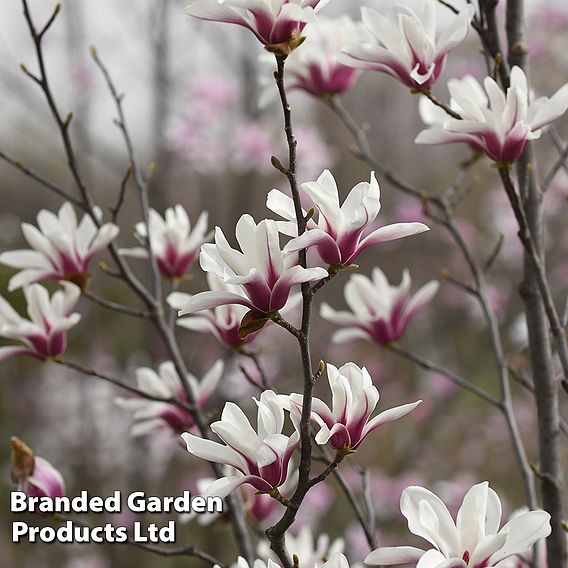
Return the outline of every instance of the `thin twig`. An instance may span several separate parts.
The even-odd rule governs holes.
[[[388,348],[399,355],[414,363],[423,369],[441,374],[455,384],[474,394],[497,408],[501,408],[501,402],[492,395],[483,389],[461,377],[455,373],[423,357],[404,348],[397,344],[390,344]]]
[[[99,371],[94,368],[87,368],[80,364],[60,358],[53,358],[53,362],[81,373],[85,375],[95,377],[145,399],[175,405],[182,409],[191,413],[196,412],[192,406],[173,397],[167,398],[152,395],[144,391],[123,382],[121,380]]]
[[[89,290],[85,290],[82,295],[97,304],[107,309],[135,317],[144,318],[149,318],[153,317],[151,312],[134,308],[113,302],[97,295]]]

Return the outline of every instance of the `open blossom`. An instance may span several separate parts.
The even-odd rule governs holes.
[[[364,35],[364,28],[360,23],[356,23],[348,16],[342,16],[335,19],[326,19],[320,18],[306,28],[307,43],[304,49],[294,51],[288,58],[286,64],[286,81],[288,89],[301,89],[316,97],[335,95],[342,93],[350,89],[358,78],[359,72],[355,69],[345,65],[338,60],[341,49],[351,42]]]
[[[153,209],[149,209],[149,238],[160,271],[166,278],[173,278],[180,277],[186,274],[197,258],[202,244],[208,240],[207,228],[208,212],[202,212],[193,230],[187,213],[181,205],[166,209],[163,217]],[[142,258],[148,258],[148,251],[144,246],[131,249],[122,249],[120,254]],[[141,222],[136,225],[136,235],[144,243],[148,237],[148,232],[145,223]]]
[[[286,536],[286,545],[290,555],[297,556],[300,560],[302,568],[316,568],[325,563],[325,559],[335,556],[342,553],[344,549],[344,542],[342,538],[338,538],[331,542],[329,535],[322,533],[315,537],[310,526],[304,525],[296,535],[288,533]],[[270,549],[268,542],[262,540],[257,547],[257,554],[262,558],[273,558],[277,559],[276,555]]]
[[[410,532],[426,540],[434,546],[427,551],[409,546],[380,548],[370,553],[365,560],[366,564],[373,566],[401,564],[418,562],[417,568],[489,568],[500,566],[501,561],[526,552],[538,541],[547,537],[551,531],[549,514],[541,510],[530,511],[514,517],[500,529],[501,515],[501,505],[499,497],[485,482],[472,486],[464,498],[455,522],[443,502],[434,494],[422,487],[409,487],[403,493],[400,504],[401,511],[407,519]]]
[[[94,256],[108,245],[118,234],[119,228],[112,223],[106,223],[98,229],[90,215],[85,214],[78,225],[75,212],[71,203],[67,202],[62,205],[57,215],[47,210],[41,210],[37,216],[38,228],[28,223],[22,223],[22,231],[31,249],[10,251],[0,254],[0,263],[22,270],[11,278],[8,289],[11,291],[30,283],[42,280],[69,280],[83,287],[88,283],[90,262]],[[96,217],[100,217],[100,210],[95,210]]]
[[[131,430],[132,435],[140,436],[165,427],[176,433],[193,428],[195,424],[193,417],[189,411],[175,404],[141,398],[117,398],[116,403],[122,407],[133,411],[134,424]],[[161,364],[157,374],[153,369],[145,367],[136,370],[136,377],[139,389],[149,395],[166,399],[174,398],[183,403],[188,403],[187,397],[178,374],[173,363],[169,361]],[[223,374],[223,362],[219,359],[200,381],[188,372],[187,380],[194,396],[198,408],[203,408],[215,391]]]
[[[415,143],[433,145],[453,143],[466,143],[484,152],[496,162],[514,162],[522,153],[528,141],[539,138],[543,127],[553,122],[565,113],[568,107],[568,84],[564,85],[551,98],[541,97],[531,101],[526,76],[522,69],[516,66],[511,69],[511,83],[505,95],[494,79],[486,77],[484,81],[484,88],[471,76],[467,76],[462,79],[453,79],[448,82],[453,107],[463,120],[454,119],[448,116],[442,121],[419,133]]]
[[[231,248],[221,229],[216,226],[215,235],[215,244],[203,244],[200,259],[201,266],[205,271],[214,273],[226,283],[240,287],[240,293],[228,291],[208,291],[200,293],[190,298],[184,308],[179,312],[180,316],[223,305],[234,304],[246,306],[255,313],[265,315],[278,311],[285,306],[293,286],[305,282],[320,280],[328,275],[327,271],[321,268],[304,268],[299,265],[297,253],[284,255],[280,247],[278,227],[275,220],[263,220],[258,225],[250,215],[244,214],[239,220],[236,227],[236,235],[241,251]]]
[[[279,224],[280,230],[286,234],[295,237],[284,248],[285,253],[295,252],[315,245],[322,260],[331,266],[347,266],[354,263],[360,253],[370,246],[427,231],[428,227],[422,223],[398,223],[381,227],[364,236],[366,230],[376,218],[380,210],[380,189],[373,171],[368,182],[359,182],[349,193],[342,205],[340,205],[337,185],[331,171],[325,170],[316,181],[302,184],[301,188],[311,199],[319,214],[317,222],[310,218],[305,232],[297,237],[293,200],[275,188],[268,194],[267,207],[287,220]]]
[[[25,493],[31,497],[48,497],[52,498],[65,496],[65,485],[64,480],[60,472],[53,467],[47,460],[35,455],[29,447],[17,437],[12,437],[11,442],[12,446],[11,457],[12,464],[11,475],[13,481],[18,484],[17,490]]]
[[[327,364],[328,381],[332,392],[332,410],[320,399],[314,398],[312,404],[312,419],[320,428],[315,438],[316,443],[323,445],[327,444],[335,450],[356,450],[368,434],[381,426],[404,416],[416,408],[422,401],[418,401],[386,410],[371,419],[372,414],[379,400],[379,391],[373,384],[367,369],[359,367],[353,363],[347,363],[338,369],[331,364]],[[293,393],[290,397],[292,412],[301,413],[303,395]]]
[[[453,19],[449,26],[438,35],[437,29],[435,0],[423,0],[423,11],[419,14],[405,4],[394,4],[388,14],[384,15],[370,8],[362,8],[362,21],[376,41],[370,42],[358,42],[347,46],[343,51],[342,61],[346,64],[358,68],[385,73],[397,79],[411,89],[428,89],[436,82],[443,70],[449,52],[462,42],[467,35],[475,11],[472,5],[465,6]]]
[[[72,312],[81,294],[79,287],[69,282],[61,281],[62,289],[55,292],[50,299],[47,289],[37,283],[24,288],[24,293],[27,304],[28,319],[21,317],[4,298],[0,296],[0,337],[21,342],[22,345],[0,347],[0,361],[19,355],[30,355],[42,360],[60,355],[66,348],[68,330],[79,322],[81,315]]]
[[[398,286],[391,286],[380,268],[374,267],[371,279],[361,274],[352,275],[345,287],[344,292],[345,301],[352,311],[336,311],[326,303],[321,304],[320,316],[344,328],[336,332],[331,340],[335,343],[342,343],[361,338],[374,341],[383,346],[401,338],[410,320],[432,299],[439,287],[438,281],[430,281],[414,294],[410,293],[411,281],[409,272],[405,269],[401,282]]]
[[[328,0],[196,0],[186,8],[185,13],[190,16],[205,20],[222,22],[240,25],[250,30],[262,44],[267,46],[286,45],[291,44],[291,48],[295,47],[294,42],[298,42],[300,33],[308,21],[313,21],[315,13],[325,5]]]
[[[257,334],[252,333],[243,338],[239,336],[241,321],[249,309],[246,306],[230,304],[216,307],[212,310],[204,310],[199,313],[179,318],[176,325],[198,332],[212,335],[224,345],[232,349],[237,348],[252,341]],[[240,288],[235,285],[227,284],[220,278],[213,273],[207,273],[207,280],[211,291],[240,294]],[[167,300],[169,305],[174,309],[181,310],[193,296],[185,293],[175,292],[168,296]]]
[[[257,431],[253,428],[242,410],[235,404],[231,402],[226,403],[220,420],[211,424],[211,429],[224,441],[225,445],[187,433],[181,434],[189,452],[203,459],[231,466],[237,470],[236,474],[221,478],[213,482],[206,490],[204,495],[225,497],[243,484],[250,484],[258,490],[267,492],[284,484],[293,473],[289,467],[291,457],[299,442],[299,436],[297,428],[290,437],[282,434],[284,423],[284,412],[283,403],[273,391],[267,390],[262,393],[259,400],[254,399],[258,406]]]

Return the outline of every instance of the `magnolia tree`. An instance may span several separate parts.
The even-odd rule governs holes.
[[[149,180],[137,161],[119,93],[108,70],[93,49],[92,55],[109,88],[130,162],[110,214],[103,213],[82,173],[70,128],[73,114],[64,114],[54,94],[44,57],[45,35],[56,24],[59,6],[48,20],[38,25],[24,0],[24,13],[38,63],[22,69],[43,93],[61,137],[73,186],[67,189],[2,152],[0,157],[64,200],[58,212],[39,211],[36,224],[23,223],[21,229],[30,248],[2,252],[0,262],[15,270],[7,289],[24,291],[27,317],[0,297],[0,335],[8,340],[0,349],[0,360],[27,355],[109,382],[128,393],[115,402],[132,414],[132,436],[152,435],[165,429],[177,435],[189,453],[210,464],[211,472],[197,483],[202,495],[225,498],[226,514],[240,556],[229,564],[260,567],[349,568],[341,544],[313,538],[306,524],[290,532],[295,520],[304,523],[311,496],[334,478],[344,493],[364,536],[365,562],[369,566],[408,565],[420,568],[564,568],[568,565],[563,450],[568,430],[559,409],[568,389],[567,315],[561,313],[551,289],[543,244],[544,225],[541,184],[532,142],[568,109],[568,83],[550,97],[535,95],[529,81],[523,0],[508,0],[502,29],[494,0],[449,3],[424,0],[419,10],[403,1],[383,11],[364,7],[357,23],[345,14],[330,20],[323,0],[198,0],[185,9],[188,17],[243,26],[258,39],[263,88],[280,102],[287,157],[272,156],[272,166],[286,178],[288,187],[266,192],[267,218],[258,220],[246,212],[233,227],[209,229],[207,214],[175,205],[162,213],[152,207]],[[327,362],[311,348],[311,323],[318,315],[334,328],[333,343],[367,342],[390,350],[421,367],[439,373],[504,417],[511,444],[506,460],[519,469],[527,505],[503,521],[500,497],[483,478],[473,482],[455,516],[441,498],[422,486],[410,485],[403,490],[399,508],[420,545],[412,537],[396,546],[379,546],[376,531],[378,516],[367,496],[357,497],[344,468],[373,443],[376,429],[396,420],[389,430],[394,437],[409,424],[407,415],[418,411],[422,401],[415,395],[396,407],[387,400],[378,413],[377,377],[355,361]],[[532,371],[525,380],[536,401],[539,448],[538,464],[530,462],[516,418],[510,384],[511,372],[502,341],[500,320],[490,300],[487,272],[500,251],[496,248],[485,262],[476,258],[455,217],[451,191],[430,194],[393,173],[376,156],[366,134],[341,102],[341,95],[353,87],[362,70],[391,76],[410,105],[418,103],[426,128],[415,138],[418,145],[467,144],[473,156],[462,169],[483,158],[494,169],[515,218],[523,257],[520,288],[528,329],[528,347]],[[406,269],[399,285],[391,284],[379,266],[359,266],[361,252],[379,246],[387,257],[391,240],[404,239],[401,246],[421,249],[422,234],[434,225],[442,227],[465,262],[467,274],[445,278],[480,306],[500,395],[400,345],[417,312],[437,301],[438,281],[415,287]],[[156,329],[167,353],[166,360],[135,371],[136,384],[65,358],[67,342],[82,321],[77,305],[81,297]],[[355,153],[368,167],[368,176],[350,188],[339,187],[329,168],[309,182],[299,183],[294,114],[288,97],[290,90],[301,90],[330,108],[353,136]],[[227,400],[217,421],[207,406],[227,372],[221,359],[202,376],[196,377],[177,340],[184,329],[205,335],[253,362],[253,371],[242,371],[257,393],[245,407]],[[58,469],[15,437],[12,441],[13,481],[30,496],[63,496],[67,490]],[[295,343],[302,371],[302,392],[286,392],[254,347],[258,337],[275,330]],[[432,91],[453,52],[469,35],[478,41],[488,76],[480,83],[470,75],[450,79],[437,97]],[[423,219],[379,225],[383,184],[417,199]],[[102,271],[124,283],[143,308],[114,302],[92,291],[93,260],[105,250],[111,258]],[[121,248],[118,241],[130,230],[117,224],[128,185],[136,187],[141,213],[134,230],[140,248]],[[190,542],[174,548],[131,543],[154,554],[195,557],[211,565],[227,565],[216,558],[218,550],[202,550]],[[345,307],[335,308],[320,299],[331,284],[344,287]],[[210,290],[188,290],[188,273],[204,270]],[[327,379],[330,391],[324,400],[314,397],[314,385]],[[562,169],[567,151],[563,150],[548,179]],[[249,411],[256,406],[256,419],[251,421]],[[446,10],[443,26],[436,20]],[[220,522],[214,514],[206,522]]]

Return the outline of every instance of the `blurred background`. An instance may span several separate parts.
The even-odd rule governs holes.
[[[156,167],[150,186],[151,205],[161,213],[167,206],[182,203],[194,223],[202,210],[209,211],[210,226],[220,225],[230,239],[239,215],[249,211],[258,220],[267,216],[265,196],[272,187],[286,188],[283,178],[270,164],[271,155],[285,156],[281,111],[273,98],[259,107],[272,68],[259,60],[262,50],[250,33],[237,27],[191,20],[183,15],[184,1],[174,0],[63,0],[61,14],[45,40],[46,62],[62,113],[73,111],[72,134],[85,178],[102,209],[115,202],[128,162],[119,130],[113,123],[116,113],[101,74],[90,58],[89,46],[94,45],[124,96],[125,111],[140,164]],[[12,516],[9,512],[9,436],[17,435],[64,473],[70,496],[84,489],[95,495],[142,490],[154,495],[176,495],[210,472],[206,464],[190,457],[171,433],[132,439],[130,413],[114,405],[115,388],[48,363],[18,358],[0,365],[0,487],[0,546],[5,566],[24,568],[174,567],[200,564],[195,560],[155,557],[124,545],[15,545],[10,542]],[[406,527],[397,505],[403,487],[423,483],[457,507],[470,484],[487,479],[507,501],[507,513],[524,503],[522,486],[502,416],[440,375],[425,372],[392,353],[365,342],[339,347],[329,343],[335,327],[317,318],[313,328],[313,357],[340,365],[349,360],[367,366],[381,394],[381,409],[421,398],[425,401],[413,415],[374,433],[356,459],[369,467],[380,544],[392,544]],[[428,234],[379,246],[360,257],[360,271],[368,276],[377,265],[397,284],[405,267],[410,269],[414,291],[432,278],[443,281],[439,293],[408,329],[402,344],[499,395],[497,377],[481,312],[470,296],[443,280],[444,270],[468,282],[467,268],[443,228],[434,225]],[[343,100],[358,122],[365,127],[376,155],[402,177],[435,195],[451,186],[470,151],[464,147],[415,147],[413,140],[422,127],[417,98],[388,76],[366,73]],[[488,160],[481,160],[459,179],[458,226],[482,264],[503,234],[503,246],[487,278],[511,365],[524,370],[526,332],[517,291],[522,272],[522,254],[504,193]],[[40,90],[19,70],[22,63],[35,70],[33,47],[18,0],[6,1],[0,23],[0,148],[72,192],[73,187],[59,139]],[[157,367],[168,355],[153,330],[128,316],[112,313],[83,299],[79,307],[84,320],[71,332],[67,358],[132,382],[136,367]],[[352,155],[350,135],[325,103],[295,91],[291,96],[298,140],[300,182],[316,179],[325,167],[333,170],[343,198],[356,183],[369,178],[369,167]],[[568,80],[568,5],[562,0],[533,0],[528,3],[533,82],[537,95],[550,95]],[[59,209],[60,200],[0,160],[0,251],[24,247],[20,222],[34,222],[40,208]],[[251,363],[223,350],[213,338],[180,329],[178,335],[190,371],[200,378],[219,357],[228,361],[217,399],[210,403],[211,419],[217,417],[225,400],[235,400],[254,417],[252,398],[256,393],[243,378],[238,365]],[[301,516],[316,533],[345,538],[345,548],[354,562],[366,556],[366,543],[341,492],[332,480],[318,490]],[[564,301],[568,280],[568,175],[561,169],[546,194],[548,266],[558,303]],[[299,389],[300,377],[294,340],[279,328],[259,335],[254,345],[269,375],[282,393]],[[222,519],[205,528],[196,521],[178,525],[178,544],[195,543],[227,562],[236,557],[229,528]],[[443,77],[433,91],[447,101],[445,79],[471,74],[482,80],[486,71],[475,33],[451,55]],[[379,178],[382,189],[380,223],[425,220],[421,205]],[[531,462],[538,462],[533,395],[514,383],[516,412]],[[568,139],[568,119],[563,119],[536,144],[543,179],[558,156],[557,146]],[[120,247],[135,246],[132,230],[140,215],[133,188],[120,215]],[[125,286],[95,268],[92,287],[107,298],[132,304]],[[350,274],[334,278],[317,299],[344,310],[343,286]],[[358,19],[360,1],[335,0],[326,10],[328,16],[347,13]],[[22,293],[6,293],[11,270],[1,266],[0,293],[24,311]],[[205,277],[197,265],[182,290],[193,293],[206,289]],[[52,12],[52,2],[29,0],[38,26]],[[343,470],[359,495],[361,476],[347,463]],[[317,396],[329,401],[327,379],[317,386]],[[137,518],[126,513],[110,522],[127,525]],[[131,264],[145,278],[142,260]],[[101,516],[83,518],[87,522],[103,524]],[[378,7],[389,3],[367,0],[363,4]],[[163,524],[172,516],[159,514],[155,520]],[[49,523],[46,519],[29,518],[30,523]],[[441,5],[438,17],[448,17]]]

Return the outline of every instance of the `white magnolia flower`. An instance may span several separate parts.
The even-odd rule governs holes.
[[[399,223],[385,226],[375,230],[364,236],[365,231],[375,220],[380,210],[380,189],[373,171],[368,182],[361,182],[354,186],[341,206],[337,186],[331,171],[325,170],[316,181],[302,184],[301,189],[310,197],[319,213],[317,222],[312,219],[308,222],[306,231],[302,235],[297,236],[296,218],[292,199],[274,188],[268,195],[267,207],[288,221],[279,224],[281,232],[295,237],[284,248],[285,253],[295,252],[315,245],[323,261],[332,266],[347,266],[354,263],[360,253],[370,246],[427,231],[428,227],[422,223]]]
[[[449,80],[448,86],[452,99],[452,107],[464,120],[455,119],[448,116],[436,119],[430,114],[431,127],[419,133],[415,143],[432,145],[464,142],[484,152],[496,162],[513,162],[520,156],[529,140],[539,138],[543,127],[553,122],[565,113],[568,108],[568,84],[563,85],[551,98],[541,97],[531,102],[526,76],[522,69],[516,66],[511,69],[511,84],[505,95],[494,79],[485,77],[483,88],[473,76]]]
[[[318,18],[316,22],[308,25],[305,30],[306,42],[304,48],[293,51],[286,61],[286,84],[289,89],[301,89],[316,97],[335,95],[343,93],[352,87],[359,75],[357,70],[340,62],[338,59],[341,49],[351,42],[366,36],[362,23],[356,23],[348,16],[344,15],[334,19]]]
[[[314,16],[329,0],[196,0],[186,8],[185,13],[190,16],[205,20],[237,24],[250,30],[262,44],[269,45],[292,44],[291,48],[295,47],[294,42],[298,42],[300,33],[308,21],[314,21]]]
[[[253,562],[252,568],[280,568],[280,566],[270,559],[266,561],[259,559],[255,559]],[[232,564],[230,568],[250,568],[250,565],[244,557],[239,556],[236,563]],[[212,568],[220,568],[217,564]]]
[[[24,287],[24,294],[27,304],[28,319],[21,317],[4,298],[0,296],[0,337],[19,341],[23,345],[0,347],[0,361],[19,355],[30,355],[41,360],[62,354],[66,350],[68,330],[79,322],[81,314],[71,312],[78,302],[81,292],[79,287],[69,282],[61,281],[62,290],[58,290],[50,298],[48,290],[39,284],[34,284]]]
[[[292,287],[300,283],[319,280],[327,276],[327,271],[321,268],[304,268],[299,265],[297,253],[284,255],[280,248],[278,227],[275,220],[263,220],[258,225],[250,215],[244,214],[236,225],[236,235],[241,251],[231,248],[221,229],[216,227],[214,244],[206,244],[202,246],[200,261],[202,267],[205,271],[214,273],[226,283],[240,287],[241,293],[225,291],[211,291],[203,292],[191,297],[183,309],[179,312],[180,316],[223,305],[234,304],[246,306],[256,314],[267,315],[283,308],[288,300]]]
[[[191,413],[178,405],[141,398],[121,398],[114,400],[119,406],[133,411],[134,424],[131,429],[132,435],[136,436],[145,435],[158,429],[166,427],[177,433],[194,427],[195,422]],[[187,404],[188,400],[178,374],[173,363],[169,361],[161,364],[157,374],[153,369],[145,367],[137,369],[135,373],[139,390],[147,394],[165,399],[173,398]],[[188,373],[187,378],[198,408],[203,408],[215,391],[223,374],[223,361],[218,360],[199,382],[193,375]]]
[[[90,262],[94,256],[108,245],[118,234],[119,228],[112,223],[107,223],[98,228],[90,216],[86,213],[79,224],[72,204],[66,201],[61,207],[57,215],[47,210],[41,210],[37,216],[38,228],[28,223],[22,223],[22,231],[31,249],[10,251],[0,254],[0,263],[22,270],[11,278],[8,288],[11,291],[30,283],[42,280],[68,280],[77,284],[82,288],[88,283]],[[96,210],[96,217],[101,218],[100,210]]]
[[[388,14],[384,15],[370,8],[362,7],[362,20],[367,29],[374,37],[374,42],[358,42],[348,46],[343,51],[342,61],[346,64],[358,68],[385,73],[397,79],[411,89],[429,89],[439,77],[443,70],[449,52],[464,40],[467,35],[474,12],[473,6],[468,4],[454,17],[450,25],[439,34],[437,29],[435,0],[423,0],[423,11],[419,14],[406,4],[394,4]]]
[[[368,339],[382,345],[386,345],[401,338],[410,320],[432,299],[439,287],[438,281],[430,281],[412,295],[410,291],[411,283],[409,272],[405,269],[401,282],[398,286],[391,286],[380,268],[374,267],[372,276],[372,280],[363,275],[358,274],[351,276],[344,289],[344,297],[351,311],[336,311],[326,303],[322,304],[320,310],[321,317],[344,328],[333,335],[332,342],[342,343],[361,338]]]
[[[202,244],[211,238],[207,231],[208,212],[202,212],[193,230],[187,213],[181,205],[177,205],[166,210],[163,218],[154,208],[149,210],[150,241],[160,271],[166,278],[173,278],[180,277],[186,274],[197,258]],[[148,258],[148,251],[144,246],[131,249],[121,249],[121,254],[140,258]],[[136,225],[136,235],[140,241],[145,242],[148,236],[145,223],[141,222]]]
[[[538,541],[547,537],[551,531],[549,514],[541,510],[530,511],[513,518],[499,529],[501,518],[501,504],[498,496],[489,486],[486,481],[472,487],[465,496],[455,523],[442,500],[423,487],[409,487],[403,492],[400,505],[402,514],[407,518],[410,532],[427,540],[433,547],[427,551],[409,546],[380,548],[370,553],[365,560],[366,564],[379,566],[419,562],[416,568],[490,568],[498,566],[501,561],[526,552]]]
[[[331,542],[329,536],[325,533],[318,535],[317,540],[310,527],[305,524],[296,535],[289,533],[286,536],[286,546],[291,556],[297,556],[300,561],[301,568],[315,568],[325,563],[325,559],[333,557],[342,553],[344,549],[344,543],[343,539],[339,538]],[[257,553],[262,558],[270,559],[271,557],[276,559],[267,542],[262,540],[258,546]]]
[[[253,340],[257,334],[252,333],[243,338],[239,336],[241,321],[249,309],[245,306],[230,304],[216,307],[211,310],[204,310],[196,314],[177,319],[177,325],[195,331],[212,335],[223,344],[232,349],[237,348]],[[241,290],[238,286],[225,283],[221,278],[210,272],[206,276],[211,291],[232,293],[241,295]],[[167,301],[172,309],[182,310],[193,296],[185,293],[175,292],[168,296]]]
[[[332,392],[332,410],[320,399],[314,398],[312,404],[312,420],[318,425],[320,429],[315,438],[316,443],[323,445],[327,444],[335,450],[356,450],[368,434],[381,426],[404,416],[416,408],[422,401],[418,401],[389,409],[380,413],[372,419],[370,418],[379,400],[379,390],[372,384],[372,380],[366,368],[361,368],[353,363],[347,363],[338,369],[331,364],[327,364],[328,381]],[[301,414],[303,395],[292,393],[289,398],[294,412]]]
[[[231,466],[237,470],[237,474],[221,478],[212,483],[205,491],[205,495],[225,497],[237,488],[246,483],[250,484],[258,490],[267,492],[284,484],[292,473],[289,467],[290,459],[299,442],[299,436],[296,423],[294,432],[290,437],[282,434],[284,423],[284,410],[282,401],[273,391],[267,390],[262,393],[259,400],[254,399],[258,406],[257,431],[254,430],[244,413],[237,405],[231,402],[226,403],[222,413],[221,420],[213,423],[210,428],[224,441],[225,445],[187,433],[181,434],[189,452],[203,459]]]

